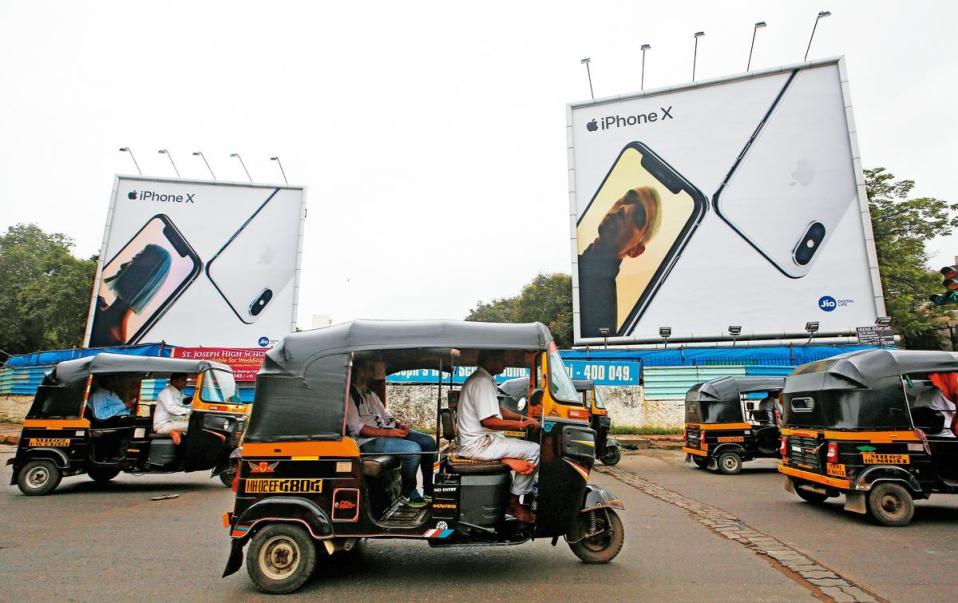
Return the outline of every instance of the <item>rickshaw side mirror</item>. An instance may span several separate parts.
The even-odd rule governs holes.
[[[544,391],[541,389],[535,389],[529,397],[529,406],[537,406],[541,405],[544,395]]]
[[[754,410],[754,403],[752,402],[747,402],[746,405],[746,409],[750,411]]]
[[[517,410],[521,412],[522,411],[526,408],[527,402],[526,398],[521,398],[517,403]]]

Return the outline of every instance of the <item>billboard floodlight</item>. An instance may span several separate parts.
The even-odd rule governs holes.
[[[706,34],[702,31],[698,31],[693,35],[694,41],[693,61],[692,78],[692,82],[696,81],[695,80],[697,58],[697,53],[698,39]]]
[[[644,82],[645,60],[645,55],[646,51],[650,49],[651,45],[646,43],[641,45],[640,49],[642,53],[641,76],[641,85],[640,89],[644,91]]]
[[[181,177],[171,155],[167,149],[160,149],[157,153],[166,155],[170,161],[177,176],[177,179]]]
[[[238,159],[246,174],[251,184],[253,181],[241,157],[238,153],[232,153],[229,157],[234,157]]]
[[[591,99],[594,100],[594,95],[593,86],[591,78],[590,65],[591,59],[587,57],[580,60],[580,64],[584,64],[586,66],[588,79],[589,83],[590,93]]]
[[[201,157],[210,173],[213,180],[215,181],[216,179],[215,175],[212,170],[206,158],[202,151],[197,151],[192,153],[193,156],[197,156]]]
[[[120,152],[124,152],[129,154],[140,176],[143,175],[130,147],[122,147],[118,149]]]
[[[751,43],[750,48],[746,71],[750,71],[750,65],[752,58],[753,52],[757,31],[760,28],[765,28],[767,24],[763,21],[759,21],[754,24],[753,31],[753,35]]]
[[[271,156],[270,159],[272,161],[276,161],[281,171],[285,183],[288,184],[288,180],[287,178],[279,157],[277,156]]]
[[[827,17],[831,15],[830,11],[820,11],[817,15],[816,19],[814,23],[813,27],[803,60],[807,60],[811,44],[814,37],[817,26],[818,21],[823,18]]]

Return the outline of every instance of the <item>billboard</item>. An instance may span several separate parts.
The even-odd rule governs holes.
[[[737,339],[780,339],[807,337],[805,322],[819,322],[818,337],[855,335],[855,327],[874,324],[884,307],[843,59],[830,59],[627,96],[570,104],[567,109],[571,237],[575,343],[661,343],[660,328],[669,327],[671,341],[730,340],[729,326],[742,327]]]
[[[114,184],[88,319],[85,343],[90,347],[165,341],[175,345],[249,348],[268,347],[295,328],[306,191],[301,187],[259,185],[117,176]]]

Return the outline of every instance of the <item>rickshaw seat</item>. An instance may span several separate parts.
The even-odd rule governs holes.
[[[465,458],[457,456],[453,453],[446,457],[446,469],[448,473],[464,475],[482,475],[503,474],[508,473],[512,470],[506,465],[500,461],[484,461]]]
[[[377,478],[383,477],[391,470],[399,467],[400,463],[398,456],[386,455],[377,455],[375,456],[362,457],[362,470],[364,477]]]

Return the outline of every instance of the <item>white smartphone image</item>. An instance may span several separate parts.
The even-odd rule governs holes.
[[[277,224],[288,224],[300,220],[302,208],[300,198],[291,191],[276,189],[240,227],[236,232],[206,265],[207,276],[239,319],[246,324],[252,324],[269,311],[271,301],[280,295],[292,282],[295,274],[296,256],[299,250],[297,238],[276,239],[275,234]]]
[[[808,273],[847,209],[858,197],[839,69],[837,64],[794,71],[713,197],[713,205],[721,218],[783,273],[790,278],[800,278]]]

